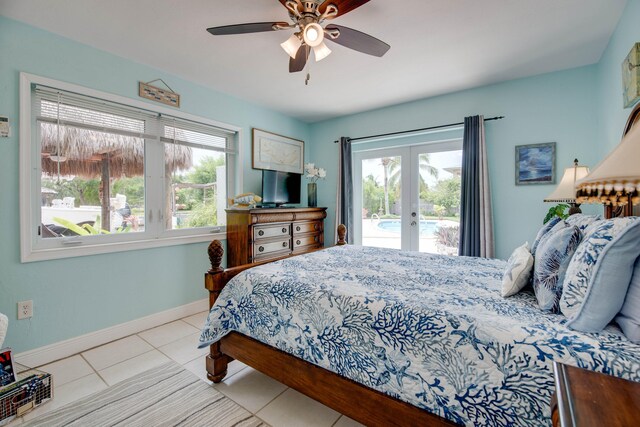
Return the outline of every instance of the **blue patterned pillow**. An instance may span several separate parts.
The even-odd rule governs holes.
[[[538,232],[531,248],[531,254],[535,257],[536,252],[539,245],[543,236],[549,232],[552,228],[562,220],[560,217],[556,216],[545,224],[543,226]]]
[[[562,287],[565,273],[573,255],[581,240],[582,234],[578,227],[560,224],[550,237],[544,239],[540,244],[536,254],[533,285],[538,304],[541,309],[547,311],[558,312],[559,301],[562,294]]]
[[[626,297],[622,308],[615,319],[628,339],[636,344],[640,344],[640,256],[635,264],[635,267]]]
[[[569,224],[576,226],[586,235],[585,230],[589,227],[595,224],[603,219],[602,216],[598,215],[575,214],[570,216],[564,221]]]
[[[635,261],[640,254],[640,222],[637,217],[627,217],[600,221],[597,226],[588,228],[590,232],[579,246],[568,268],[560,305],[562,313],[570,320],[566,325],[573,329],[585,332],[599,332],[613,319],[623,306],[632,275]]]

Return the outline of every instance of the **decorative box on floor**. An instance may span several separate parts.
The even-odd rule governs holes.
[[[0,426],[7,424],[14,419],[23,415],[42,404],[51,400],[53,388],[52,378],[51,374],[33,369],[18,373],[18,381],[0,389]]]

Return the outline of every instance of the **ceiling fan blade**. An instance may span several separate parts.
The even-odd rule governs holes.
[[[260,23],[251,23],[230,25],[207,28],[207,31],[213,35],[226,35],[241,34],[261,32],[274,31],[274,26],[288,27],[290,23],[282,22],[264,22]]]
[[[363,5],[370,0],[326,0],[320,5],[318,9],[321,14],[325,12],[327,6],[331,4],[335,5],[338,9],[338,14],[332,18],[334,18],[343,15]]]
[[[279,0],[279,1],[283,6],[289,10],[286,5],[287,0]],[[302,12],[302,6],[300,5],[299,4],[297,8],[299,12]]]
[[[310,47],[306,45],[302,45],[298,50],[295,59],[290,57],[289,70],[290,73],[298,72],[303,70],[310,54]]]
[[[381,57],[390,49],[390,45],[374,37],[362,32],[346,27],[333,24],[326,25],[325,31],[329,31],[337,29],[341,34],[335,39],[329,36],[325,37],[325,39],[363,53],[379,57]]]

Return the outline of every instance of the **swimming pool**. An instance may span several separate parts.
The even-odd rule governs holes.
[[[434,234],[436,230],[440,227],[442,222],[437,220],[420,220],[420,236],[430,236]],[[400,234],[401,230],[401,221],[398,219],[385,219],[380,221],[377,225],[378,228],[385,231]]]

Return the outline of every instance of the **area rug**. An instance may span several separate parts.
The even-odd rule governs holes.
[[[233,426],[242,427],[267,426],[263,422],[193,374],[177,364],[170,362],[112,386],[107,389],[60,408],[24,424],[23,426],[146,426]]]

